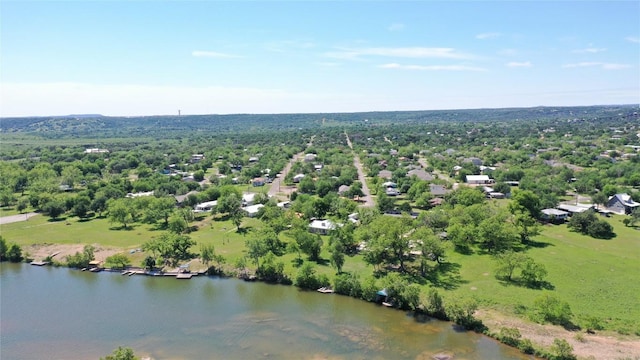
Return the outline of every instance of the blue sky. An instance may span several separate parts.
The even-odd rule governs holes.
[[[322,1],[233,1],[24,1],[0,0],[0,116],[56,115],[90,113],[109,115],[150,115],[191,114],[341,112],[582,105],[640,103],[640,1]]]

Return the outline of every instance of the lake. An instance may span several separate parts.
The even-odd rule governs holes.
[[[58,268],[2,263],[0,269],[0,359],[96,359],[108,355],[119,346],[132,347],[138,356],[149,356],[156,360],[167,359],[432,359],[435,354],[453,354],[455,359],[528,359],[524,355],[487,337],[470,332],[456,331],[450,323],[424,318],[416,318],[411,314],[339,295],[302,291],[292,286],[272,285],[202,276],[183,281],[170,277],[128,276],[110,272],[94,273]]]

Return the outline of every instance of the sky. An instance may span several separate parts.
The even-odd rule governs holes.
[[[252,113],[309,113],[629,104],[640,104],[640,1],[359,1],[144,1],[60,1],[0,0],[0,117],[93,114],[119,116]]]

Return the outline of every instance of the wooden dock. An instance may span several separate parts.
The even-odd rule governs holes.
[[[49,264],[49,262],[43,261],[33,261],[29,264],[36,266],[44,266]]]
[[[194,274],[192,273],[180,273],[176,275],[177,280],[178,279],[190,279],[192,278]]]

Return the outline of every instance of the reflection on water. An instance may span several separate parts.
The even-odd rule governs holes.
[[[525,359],[523,355],[488,338],[476,334],[453,331],[450,324],[389,309],[342,296],[300,291],[293,287],[241,282],[237,280],[201,277],[188,280],[138,276],[122,276],[117,273],[93,273],[24,265],[2,264],[0,268],[1,293],[0,354],[3,359],[96,359],[109,353],[119,346],[130,346],[140,355],[149,355],[156,359],[430,359],[437,353],[455,355],[455,359]]]

